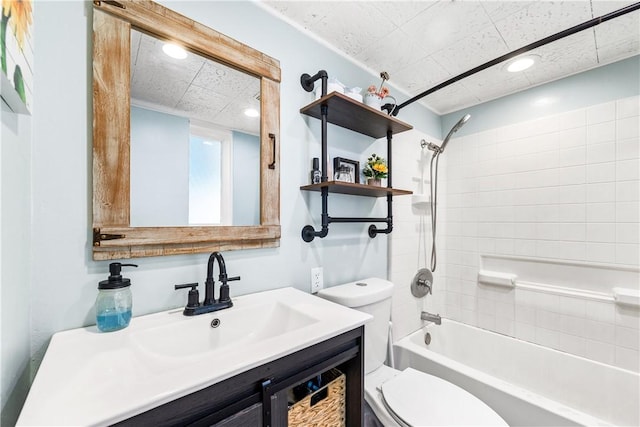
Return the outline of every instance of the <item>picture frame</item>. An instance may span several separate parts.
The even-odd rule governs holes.
[[[31,115],[33,96],[33,56],[33,0],[21,0],[23,1],[3,2],[2,13],[2,24],[0,28],[2,43],[0,43],[0,97],[14,113]]]
[[[359,162],[357,161],[340,157],[334,157],[333,162],[334,180],[353,183],[360,184],[360,169]],[[351,170],[350,176],[344,180],[344,178],[338,179],[337,173],[340,167],[344,167],[345,166]]]

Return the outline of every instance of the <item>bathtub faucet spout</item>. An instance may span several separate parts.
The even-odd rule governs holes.
[[[432,314],[422,310],[421,315],[421,320],[430,321],[436,324],[436,325],[440,325],[441,323],[441,316],[438,314]]]

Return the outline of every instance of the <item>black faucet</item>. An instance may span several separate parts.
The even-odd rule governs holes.
[[[217,252],[213,252],[209,258],[207,268],[207,276],[205,282],[205,297],[202,304],[199,303],[199,297],[196,288],[199,284],[195,283],[175,286],[175,290],[190,287],[188,303],[184,310],[183,314],[187,316],[191,316],[225,309],[234,306],[229,296],[229,287],[227,282],[240,280],[240,276],[232,277],[227,276],[226,268],[224,259],[221,253]],[[217,301],[214,295],[215,286],[215,282],[213,278],[214,261],[217,261],[219,270],[219,281],[221,282],[219,298]]]

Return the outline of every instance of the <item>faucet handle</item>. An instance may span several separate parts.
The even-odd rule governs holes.
[[[432,294],[432,285],[430,281],[422,279],[419,279],[417,282],[418,286],[426,288],[426,293],[431,294]]]
[[[178,285],[174,286],[175,290],[190,288],[188,295],[188,299],[187,308],[193,308],[199,306],[199,293],[197,289],[198,283],[198,282]]]
[[[231,300],[229,296],[229,287],[227,283],[229,281],[238,281],[240,280],[240,276],[235,276],[237,277],[226,278],[223,280],[223,284],[220,288],[220,295],[219,302],[230,302]]]

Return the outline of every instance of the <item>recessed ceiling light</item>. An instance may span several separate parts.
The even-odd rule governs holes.
[[[185,59],[187,56],[187,51],[183,48],[182,47],[172,43],[165,43],[162,48],[164,53],[173,58],[178,59]]]
[[[508,72],[519,72],[527,69],[531,67],[536,61],[538,57],[532,55],[521,57],[509,62],[506,68]]]
[[[249,108],[244,111],[244,114],[249,117],[257,117],[260,115],[258,111],[256,109],[252,108]]]

